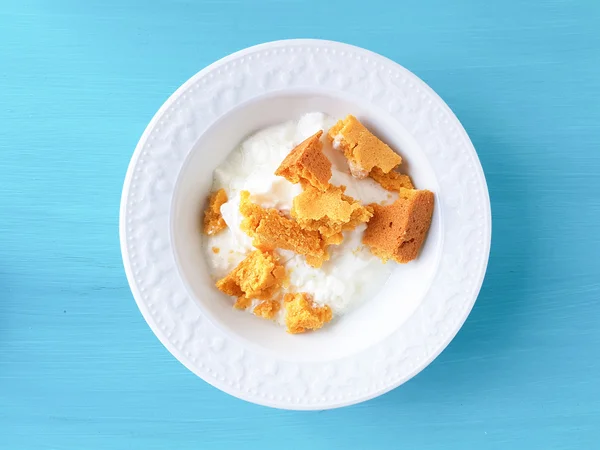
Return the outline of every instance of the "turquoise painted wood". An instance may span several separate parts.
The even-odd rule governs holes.
[[[269,449],[274,448],[347,449],[600,449],[600,3],[596,1],[467,1],[425,0],[418,2],[367,1],[352,8],[350,0],[210,1],[175,0],[0,1],[0,449]],[[314,37],[344,41],[379,52],[404,65],[430,84],[456,112],[476,146],[488,179],[492,203],[494,233],[489,269],[479,300],[460,334],[434,363],[409,383],[378,399],[346,409],[314,413],[278,411],[249,404],[223,394],[191,374],[162,347],[143,320],[128,289],[121,262],[118,238],[118,215],[121,186],[134,145],[155,111],[180,84],[207,64],[238,49],[265,41],[293,37]]]

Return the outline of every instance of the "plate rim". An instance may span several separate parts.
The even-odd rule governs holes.
[[[363,48],[337,41],[314,39],[288,39],[268,42],[248,47],[221,58],[197,72],[172,93],[154,115],[142,134],[131,157],[124,180],[120,206],[119,223],[119,236],[122,258],[128,282],[134,298],[145,320],[155,335],[171,354],[189,370],[211,385],[235,397],[254,403],[282,409],[301,410],[322,410],[348,406],[372,399],[392,390],[409,380],[425,368],[446,348],[463,326],[473,307],[482,287],[489,260],[492,232],[492,221],[491,206],[486,178],[477,153],[461,122],[435,91],[413,73],[389,58]],[[401,70],[421,84],[419,87],[435,98],[439,106],[456,121],[461,138],[469,145],[472,151],[470,155],[476,163],[474,169],[481,185],[487,238],[483,241],[481,271],[478,275],[475,288],[464,312],[456,322],[457,326],[448,335],[444,342],[424,359],[407,375],[397,382],[372,391],[365,395],[326,404],[286,404],[251,395],[246,395],[241,391],[235,391],[214,379],[202,376],[191,361],[175,347],[160,329],[141,298],[141,293],[134,276],[126,240],[126,227],[127,201],[136,165],[150,135],[165,112],[195,83],[205,75],[240,57],[257,51],[280,47],[302,45],[340,48],[365,54],[375,60],[383,60]]]

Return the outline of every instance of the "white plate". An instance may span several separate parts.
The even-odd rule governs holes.
[[[399,65],[379,55],[347,44],[315,40],[291,40],[268,43],[237,52],[205,68],[180,87],[163,105],[147,127],[134,152],[124,184],[120,217],[121,248],[128,281],[141,312],[156,335],[175,357],[205,381],[230,394],[255,403],[286,409],[328,409],[353,404],[378,396],[402,384],[427,366],[453,339],[473,307],[484,277],[491,241],[491,214],[487,188],[478,157],[464,129],[446,104],[422,81]],[[436,192],[434,220],[424,250],[417,261],[395,268],[389,281],[373,299],[318,332],[291,336],[274,324],[231,309],[231,303],[215,289],[207,273],[198,225],[215,168],[245,136],[263,127],[288,120],[310,111],[321,111],[338,118],[352,113],[401,154],[416,185]]]

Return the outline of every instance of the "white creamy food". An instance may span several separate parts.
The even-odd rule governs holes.
[[[332,163],[331,184],[347,186],[346,193],[365,204],[376,202],[392,203],[398,196],[385,190],[370,178],[359,180],[351,176],[347,161],[341,152],[332,148],[325,138],[327,131],[335,123],[334,119],[322,113],[309,113],[297,120],[270,127],[258,132],[244,141],[215,171],[212,190],[225,189],[229,200],[220,209],[228,228],[215,235],[206,237],[205,252],[211,274],[215,280],[224,277],[253,250],[252,239],[239,229],[242,217],[239,211],[240,191],[245,190],[250,191],[252,201],[266,208],[276,208],[285,212],[290,211],[294,197],[302,192],[300,185],[295,185],[274,173],[288,153],[298,144],[319,130],[324,130],[323,141],[323,150]],[[330,306],[335,316],[339,316],[376,294],[389,276],[393,265],[383,263],[362,245],[362,235],[367,225],[363,224],[353,230],[344,232],[343,244],[328,246],[330,257],[319,269],[308,266],[303,256],[284,250],[277,249],[290,276],[290,291],[310,293],[317,304]],[[283,308],[278,317],[279,322],[283,322]],[[219,248],[218,254],[214,252],[213,248]]]

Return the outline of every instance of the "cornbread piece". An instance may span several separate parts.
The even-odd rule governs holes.
[[[237,301],[235,302],[234,307],[235,309],[244,310],[251,306],[252,302],[252,299],[242,295],[243,296],[238,297]]]
[[[412,190],[401,188],[398,200],[391,205],[383,206],[374,204],[374,214],[368,224],[363,237],[363,243],[369,246],[372,253],[377,256],[384,262],[392,259],[400,263],[406,263],[416,258],[424,241],[431,222],[434,203],[434,194],[426,190]]]
[[[397,154],[386,144],[380,140],[374,135],[352,115],[348,115],[345,119],[337,122],[328,132],[328,137],[335,147],[341,149],[348,160],[350,169],[353,176],[357,178],[366,178],[372,170],[376,167],[380,168],[383,173],[388,173],[402,162],[401,157]]]
[[[258,305],[254,308],[253,312],[256,316],[261,317],[265,319],[273,319],[279,310],[281,306],[280,300],[264,300]]]
[[[320,130],[312,136],[303,141],[290,152],[283,161],[275,173],[275,175],[282,176],[294,184],[301,183],[303,187],[311,185],[318,189],[323,190],[327,189],[332,174],[331,169],[331,163],[327,157],[322,153],[322,142],[319,140],[324,131]]]
[[[309,330],[315,330],[319,329],[326,323],[332,320],[332,312],[330,306],[317,306],[312,300],[311,296],[306,293],[299,293],[291,294],[285,294],[284,301],[284,307],[286,311],[285,322],[287,327],[287,331],[292,334],[302,333]]]
[[[414,189],[413,183],[408,175],[399,173],[393,170],[386,174],[378,167],[374,167],[369,174],[370,177],[378,183],[385,189],[389,191],[399,192],[401,188]]]
[[[292,217],[305,229],[318,231],[325,238],[329,238],[339,234],[344,230],[351,230],[361,223],[368,222],[372,215],[371,207],[364,207],[353,198],[344,194],[345,186],[331,186],[323,192],[309,186],[300,194],[294,198],[291,213]],[[342,241],[338,237],[339,243]]]
[[[343,234],[341,232],[325,237],[323,237],[324,240],[326,245],[338,245],[342,243],[344,238]]]
[[[227,195],[224,189],[221,189],[212,193],[209,199],[209,204],[204,214],[204,233],[208,235],[213,235],[226,228],[227,226],[221,214],[220,209],[222,205],[228,201]]]
[[[250,193],[243,190],[240,194],[240,211],[244,218],[240,226],[241,230],[253,238],[253,245],[259,249],[268,250],[279,248],[293,251],[306,257],[307,263],[314,267],[320,267],[329,257],[326,251],[326,243],[317,231],[305,230],[295,221],[285,216],[274,208],[267,209],[255,204],[250,201]]]
[[[276,291],[280,288],[285,277],[285,269],[274,252],[264,252],[260,250],[256,250],[248,255],[236,268],[225,277],[216,283],[216,287],[223,292],[229,295],[238,297],[236,304],[237,309],[245,309],[248,305],[248,300],[255,298],[262,299],[270,299]]]

